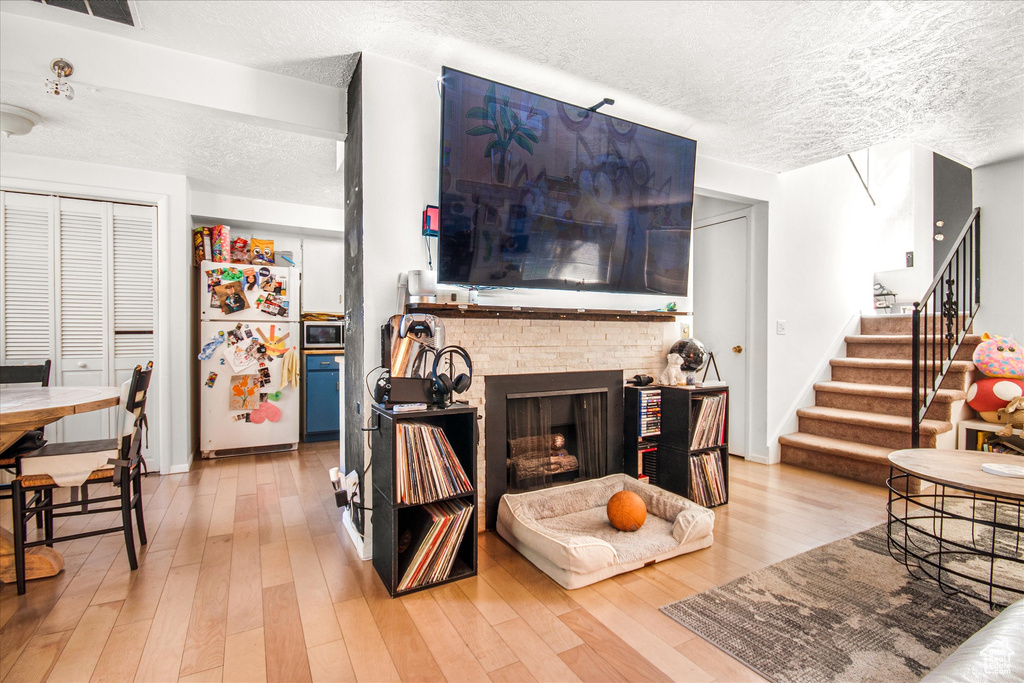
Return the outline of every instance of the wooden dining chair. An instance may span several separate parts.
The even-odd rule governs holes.
[[[123,532],[130,566],[133,571],[138,567],[133,531],[132,517],[133,511],[141,545],[147,543],[144,521],[141,482],[141,461],[142,427],[146,420],[145,408],[153,365],[151,361],[145,369],[137,365],[130,379],[121,386],[119,436],[112,439],[47,445],[21,459],[21,472],[12,483],[15,565],[18,595],[25,593],[25,553],[29,548],[108,533]],[[122,522],[120,526],[58,536],[54,535],[54,518],[98,514],[121,511]],[[118,490],[112,495],[61,503],[54,502],[53,491],[60,486],[81,486],[86,492],[90,485],[110,483]],[[27,541],[27,523],[30,517],[42,513],[45,538],[33,541]],[[103,505],[115,501],[120,502],[118,507]]]
[[[51,362],[48,358],[43,364],[36,365],[0,366],[0,385],[7,384],[37,384],[42,387],[47,387],[49,382]],[[0,452],[0,468],[5,469],[13,475],[19,474],[18,467],[19,456],[27,451],[34,450],[33,446],[38,447],[44,444],[42,436],[43,426],[27,433],[17,442]],[[0,484],[0,499],[11,499],[11,484]],[[41,529],[41,519],[36,522]]]

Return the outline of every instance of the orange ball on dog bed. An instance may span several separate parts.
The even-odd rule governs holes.
[[[610,523],[618,530],[632,532],[641,528],[645,522],[647,513],[646,507],[642,497],[631,491],[624,490],[616,493],[609,499],[607,506],[607,515]]]

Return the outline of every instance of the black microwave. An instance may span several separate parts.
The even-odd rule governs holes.
[[[344,321],[304,321],[303,326],[303,349],[344,349]]]

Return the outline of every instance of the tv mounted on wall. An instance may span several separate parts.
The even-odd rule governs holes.
[[[440,174],[439,282],[449,284],[687,295],[696,142],[691,140],[445,67],[442,72],[442,122]]]

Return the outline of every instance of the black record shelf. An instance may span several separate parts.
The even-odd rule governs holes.
[[[435,408],[397,413],[379,406],[372,406],[373,422],[380,426],[371,433],[371,457],[373,477],[372,556],[373,565],[392,598],[477,575],[477,526],[478,512],[476,484],[477,440],[477,408],[456,404],[445,408]],[[396,431],[402,422],[412,422],[438,428],[442,431],[471,485],[470,491],[421,503],[401,503],[397,476],[398,460]],[[400,590],[399,586],[418,549],[428,534],[430,517],[424,505],[448,501],[472,505],[467,526],[456,551],[454,562],[446,578]]]
[[[724,386],[691,388],[685,387],[649,385],[641,388],[630,386],[625,387],[624,407],[623,452],[624,472],[632,477],[647,476],[651,484],[685,497],[708,507],[728,504],[728,388]],[[701,482],[693,481],[691,464],[708,454],[721,471],[720,477],[715,469],[707,483],[710,490],[703,500],[695,488],[701,488]],[[707,398],[722,403],[719,412],[701,417],[701,407]],[[697,432],[705,422],[710,425],[707,441],[711,444],[696,446]]]

